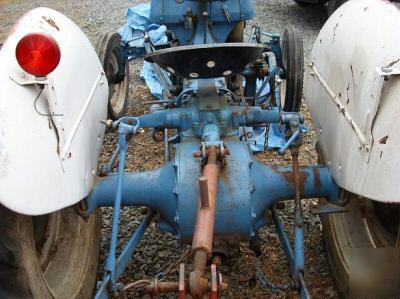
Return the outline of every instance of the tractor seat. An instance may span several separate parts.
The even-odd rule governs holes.
[[[194,45],[173,47],[156,51],[146,55],[145,60],[152,63],[155,63],[170,73],[183,78],[189,78],[193,79],[202,78],[215,78],[240,73],[261,56],[265,48],[263,44],[245,43],[220,43],[216,44],[210,44]]]

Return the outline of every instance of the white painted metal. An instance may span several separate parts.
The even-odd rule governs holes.
[[[65,16],[53,10],[45,8],[37,8],[24,15],[17,23],[0,51],[0,203],[14,211],[30,215],[37,215],[52,212],[74,204],[86,197],[93,187],[99,153],[104,133],[104,126],[99,122],[107,118],[108,85],[100,62],[91,44],[81,30]],[[46,78],[37,79],[24,72],[19,66],[15,57],[15,49],[18,42],[22,37],[31,32],[40,32],[48,34],[56,40],[61,49],[61,60],[57,69]],[[38,80],[46,86],[35,105],[35,100],[39,93]]]
[[[316,41],[311,56],[311,62],[306,71],[305,88],[305,96],[310,108],[315,128],[324,157],[338,185],[354,193],[374,200],[386,202],[400,202],[399,180],[400,176],[400,71],[400,11],[398,7],[386,1],[376,0],[351,0],[338,9],[325,24]]]

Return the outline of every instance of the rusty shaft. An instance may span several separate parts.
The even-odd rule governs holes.
[[[217,162],[218,149],[212,146],[208,151],[208,159],[203,171],[203,176],[199,179],[200,193],[200,203],[197,215],[192,247],[192,251],[194,252],[194,271],[190,273],[189,282],[190,292],[193,298],[203,298],[204,294],[208,292],[209,288],[208,280],[205,276],[208,260],[211,256],[214,230],[215,216],[219,170]]]
[[[163,294],[176,293],[178,293],[179,289],[179,282],[153,282],[142,292],[145,294],[156,296]]]
[[[204,168],[202,177],[200,183],[201,194],[204,198],[201,198],[201,204],[197,214],[196,224],[193,238],[192,249],[195,252],[199,250],[206,251],[208,256],[210,257],[212,252],[212,247],[216,205],[218,184],[219,168],[217,164],[217,150],[215,147],[211,147],[209,151],[207,164]],[[204,187],[206,178],[207,188]]]
[[[208,178],[203,176],[199,178],[200,196],[201,203],[201,208],[209,208],[209,203],[208,184]]]
[[[124,287],[124,288],[120,294],[120,299],[127,299],[127,293],[129,292],[138,291],[140,294],[145,295],[156,296],[164,294],[174,293],[178,293],[180,286],[179,282],[173,282],[155,281],[151,282],[150,280],[144,279],[145,280],[140,280],[130,284]]]

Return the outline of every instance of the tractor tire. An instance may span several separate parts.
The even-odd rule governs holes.
[[[399,260],[399,215],[400,211],[399,206],[375,202],[352,195],[348,205],[349,212],[321,216],[326,251],[338,292],[342,298],[399,298],[400,292],[398,274],[385,270],[381,276],[377,279],[371,279],[378,271],[375,265],[396,265],[398,268]],[[375,257],[375,255],[368,256],[367,261],[363,260],[361,267],[354,267],[354,257],[360,255],[369,255],[371,249],[378,248],[392,249],[388,254],[384,251],[384,256]],[[354,281],[358,280],[358,276],[363,278],[369,277],[368,282],[362,281],[362,295],[354,295],[361,294],[354,290]],[[394,251],[394,255],[389,254]]]
[[[362,249],[367,250],[375,248],[392,248],[398,255],[391,262],[392,265],[398,265],[400,256],[400,205],[396,205],[376,202],[346,192],[345,198],[348,203],[347,205],[348,211],[343,213],[321,215],[321,220],[323,228],[323,236],[328,259],[337,290],[341,298],[358,298],[352,291],[351,280],[350,282],[351,261],[354,256],[354,250]],[[396,278],[389,283],[391,277],[385,277],[382,279],[388,278],[385,283],[374,281],[364,284],[362,288],[372,290],[367,296],[360,296],[363,298],[382,298],[371,295],[373,292],[384,285],[387,293],[395,293],[394,298],[399,298],[400,292],[400,286],[399,282]],[[319,143],[317,143],[316,148],[319,164],[325,164],[325,159],[320,149]],[[373,277],[372,273],[377,270],[366,265],[365,270],[364,277]],[[386,261],[381,257],[382,261],[374,261],[383,265]],[[326,199],[320,199],[320,202],[326,203]],[[392,296],[384,296],[383,298],[392,298]]]
[[[106,77],[108,81],[109,88],[108,109],[108,114],[111,119],[116,120],[124,116],[126,112],[128,104],[129,84],[129,62],[126,60],[125,69],[125,77],[119,77],[119,65],[121,41],[121,36],[117,33],[110,32],[100,39],[96,47],[99,58],[103,66]]]
[[[300,33],[295,28],[291,27],[284,31],[282,38],[282,65],[284,73],[281,84],[281,106],[284,111],[291,112],[299,112],[300,110],[303,93],[304,58],[303,49],[303,42]]]
[[[238,43],[243,42],[244,38],[245,21],[241,21],[234,27],[228,36],[227,40],[225,41],[228,43]]]
[[[310,3],[309,1],[295,0],[294,1],[301,6],[316,5],[323,5],[329,0],[320,0],[316,3]]]
[[[349,0],[330,0],[328,4],[328,16],[331,16],[336,10],[337,9],[343,4]]]
[[[31,217],[15,213],[0,205],[0,298],[19,298],[23,299],[32,298],[42,299],[51,298],[92,298],[96,280],[100,245],[100,234],[101,214],[95,214],[86,219],[79,216],[73,207],[67,208],[48,215]]]

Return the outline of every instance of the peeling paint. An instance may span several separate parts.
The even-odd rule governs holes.
[[[338,28],[339,24],[340,23],[336,23],[335,27],[333,29],[333,37],[332,44],[334,44],[336,35],[336,29]]]
[[[389,137],[390,136],[386,136],[382,138],[379,140],[380,145],[381,144],[386,144]]]
[[[42,16],[42,17],[50,26],[54,28],[58,31],[60,31],[60,29],[54,21],[54,20],[46,16]]]
[[[353,65],[350,65],[352,79],[353,87],[353,92],[354,102],[355,104],[355,99],[357,98],[356,93],[356,85],[354,76]]]
[[[397,63],[400,62],[400,58],[398,59],[393,61],[386,66],[387,67],[391,67]]]

